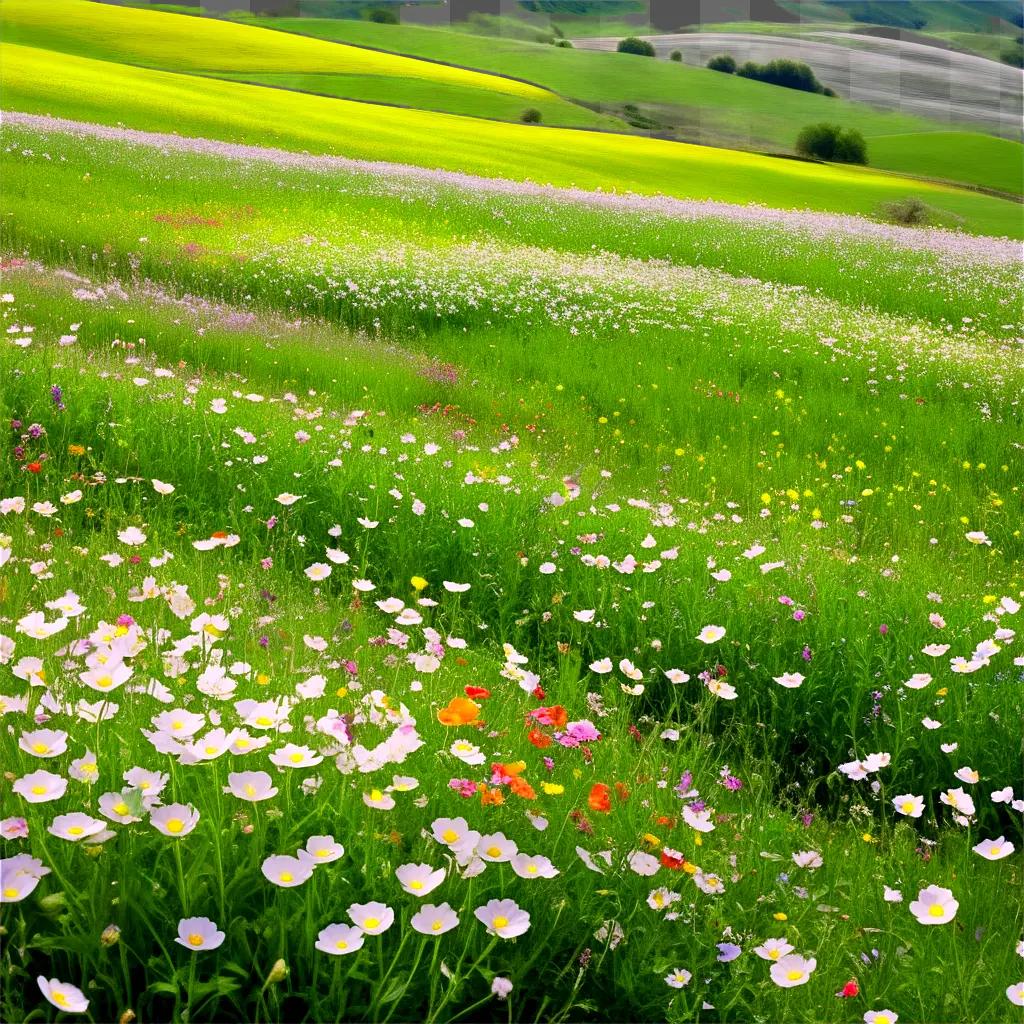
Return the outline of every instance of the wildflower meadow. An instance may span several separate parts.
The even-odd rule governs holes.
[[[6,109],[0,151],[0,712],[0,1019],[13,1022],[764,1022],[1016,1022],[1024,1020],[1024,610],[1024,325],[1019,241],[942,227],[899,227],[845,211],[567,187],[264,145]]]

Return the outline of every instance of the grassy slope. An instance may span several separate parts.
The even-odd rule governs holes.
[[[780,206],[869,214],[883,201],[907,195],[907,182],[869,169],[833,167],[633,137],[503,124],[421,111],[367,105],[111,64],[10,45],[4,51],[5,105],[14,109],[106,123],[368,159],[383,159],[490,175],[593,188],[608,188]],[[968,230],[992,234],[1023,235],[1019,207],[1012,202],[916,182],[913,190],[941,209],[962,217]],[[430,138],[437,143],[427,150],[422,140]]]
[[[1012,193],[1020,194],[1024,185],[1024,147],[1014,141],[970,133],[939,132],[920,135],[901,135],[872,139],[871,154],[890,169],[912,173],[924,160],[932,177],[952,180],[962,180]]]
[[[317,39],[262,30],[217,19],[202,19],[73,0],[49,0],[45,5],[32,0],[6,0],[0,11],[0,32],[5,41],[92,58],[189,73],[229,77],[348,98],[410,105],[469,115],[517,120],[526,107],[537,107],[546,122],[579,127],[611,126],[616,122],[563,99],[538,86],[490,74],[354,47],[333,45]]]
[[[669,123],[682,124],[687,135],[709,144],[749,146],[790,152],[800,127],[821,120],[837,121],[861,131],[869,141],[876,137],[905,134],[909,140],[898,154],[891,144],[879,151],[869,148],[873,166],[929,177],[938,175],[927,152],[918,152],[916,141],[922,133],[947,129],[923,118],[875,110],[865,105],[792,91],[781,97],[778,88],[697,68],[660,61],[636,61],[618,54],[564,50],[544,45],[431,28],[380,25],[353,21],[303,18],[299,19],[247,19],[261,24],[323,37],[530,79],[564,96],[617,109],[626,103],[649,105]],[[960,136],[970,150],[943,156],[941,177],[992,188],[1021,191],[1017,168],[1021,150],[975,132],[964,132]],[[888,163],[889,152],[896,153],[894,162]]]

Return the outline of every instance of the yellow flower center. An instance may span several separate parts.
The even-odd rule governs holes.
[[[424,884],[423,881],[419,879],[415,879],[408,884],[411,889],[418,890],[422,889]]]
[[[289,872],[282,872],[279,876],[279,880],[283,882],[289,882],[293,880],[293,875]]]
[[[112,807],[113,812],[120,815],[125,815],[129,813],[129,808],[127,804],[123,802],[120,802]]]
[[[68,828],[68,833],[71,835],[82,835],[85,829],[80,826],[72,826]]]
[[[255,787],[251,784],[246,784],[243,788],[246,795],[251,796],[255,795],[256,791]]]
[[[11,899],[15,899],[19,894],[19,889],[12,887],[8,887],[3,890],[3,894],[5,898]]]
[[[774,960],[778,960],[780,956],[780,953],[778,949],[773,949],[769,951],[769,955],[770,959]]]
[[[929,907],[928,912],[930,916],[938,918],[944,916],[944,909],[942,905],[938,904],[934,904]]]
[[[494,929],[498,930],[506,927],[510,923],[506,917],[499,915],[494,918],[492,924]]]
[[[370,917],[365,919],[363,927],[368,930],[376,928],[380,925],[380,921],[374,917]]]
[[[213,745],[207,745],[205,748],[205,753],[209,755],[215,755],[218,751],[218,747]]]
[[[529,864],[526,869],[528,874],[536,874],[538,871],[537,865]]]
[[[51,989],[50,994],[52,1000],[62,1006],[67,1005],[68,1003],[68,997],[63,992]]]
[[[431,927],[433,931],[437,932],[441,930],[443,926],[443,922],[439,919],[433,921]]]
[[[166,821],[165,828],[169,833],[176,834],[180,833],[184,828],[184,823],[181,819],[173,818]]]
[[[803,972],[794,968],[793,970],[788,971],[786,976],[788,980],[793,981],[797,981],[803,977]]]
[[[42,795],[47,791],[45,786],[38,785],[31,788],[31,792],[35,795]]]
[[[487,855],[493,858],[495,858],[501,855],[501,850],[497,845],[493,845],[487,849]]]
[[[42,754],[46,753],[49,749],[47,745],[39,742],[32,744],[32,750],[37,754]]]
[[[266,716],[259,716],[256,720],[256,724],[263,726],[268,726],[272,724],[272,719]]]
[[[113,685],[113,680],[109,675],[101,677],[96,681],[98,687],[103,688],[107,688]]]
[[[915,805],[912,801],[903,801],[902,809],[905,813],[909,813],[913,810]]]
[[[203,943],[203,937],[197,933],[193,933],[188,936],[188,943],[194,947],[200,947]]]
[[[453,829],[447,829],[442,834],[443,841],[448,844],[454,843],[458,839],[458,835]]]
[[[291,754],[289,759],[293,763],[300,763],[303,759],[303,753],[296,751]]]
[[[339,939],[336,943],[336,948],[340,950],[344,950],[348,948],[348,944],[344,939]]]

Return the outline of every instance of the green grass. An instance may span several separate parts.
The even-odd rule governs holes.
[[[634,104],[684,138],[711,144],[791,153],[800,129],[811,122],[836,121],[860,131],[868,140],[871,165],[928,177],[934,174],[928,155],[900,154],[891,166],[885,146],[876,151],[871,144],[874,137],[932,132],[948,133],[948,127],[913,116],[880,111],[853,102],[790,91],[782,96],[776,87],[667,61],[633,61],[626,55],[562,49],[510,39],[481,37],[444,29],[379,25],[355,21],[249,17],[249,23],[371,47],[527,79],[572,99],[618,114],[626,103]],[[1024,147],[992,146],[985,160],[977,160],[975,150],[985,146],[989,136],[967,131],[961,134],[969,149],[961,158],[957,149],[945,157],[944,168],[951,171],[950,179],[999,189],[1012,178],[1018,195],[1023,189],[1014,168]]]
[[[381,107],[226,82],[217,82],[97,61],[4,44],[5,102],[13,109],[127,126],[374,160],[385,159],[487,175],[548,183],[744,202],[752,198],[765,205],[870,213],[881,203],[907,195],[906,181],[869,169],[819,165],[640,138],[503,124],[421,111]],[[1016,203],[939,186],[914,183],[914,190],[937,208],[960,217],[968,231],[1019,236],[1024,233]],[[425,151],[423,138],[443,139],[443,143]]]
[[[150,1020],[441,1019],[507,1011],[489,996],[493,976],[511,978],[513,1019],[700,1020],[703,1000],[729,1019],[849,1021],[850,1005],[834,995],[852,977],[859,982],[856,1008],[894,1008],[904,1021],[1012,1021],[1004,993],[1019,966],[1020,909],[1007,913],[1020,856],[987,864],[970,847],[1007,826],[981,793],[1012,782],[1007,755],[1017,741],[1011,688],[991,677],[941,675],[949,697],[899,689],[920,645],[948,632],[962,646],[985,635],[981,593],[1021,587],[1012,533],[1019,489],[1000,469],[1014,393],[994,401],[994,420],[978,418],[959,363],[916,360],[905,379],[888,381],[901,358],[884,329],[869,341],[873,361],[832,364],[806,349],[773,349],[708,310],[682,344],[642,326],[590,366],[564,326],[520,325],[533,344],[553,353],[547,367],[526,376],[495,360],[481,321],[458,341],[458,379],[424,372],[395,340],[418,316],[413,302],[372,342],[292,309],[283,317],[127,283],[97,295],[96,283],[8,265],[6,317],[36,333],[30,348],[0,349],[0,414],[27,435],[21,465],[47,455],[38,475],[22,469],[10,450],[0,468],[1,495],[54,502],[54,516],[9,514],[3,522],[14,557],[2,569],[0,607],[12,620],[71,588],[87,607],[75,629],[124,616],[182,638],[194,614],[227,614],[224,664],[244,661],[234,700],[212,702],[195,688],[205,657],[166,673],[155,640],[131,658],[137,677],[166,680],[168,706],[118,690],[115,717],[98,725],[55,714],[47,724],[70,730],[69,753],[42,764],[62,775],[88,750],[99,765],[95,787],[74,782],[59,803],[28,804],[5,787],[2,814],[26,817],[31,850],[52,872],[32,896],[6,908],[4,1019],[25,1020],[41,1003],[32,979],[40,972],[81,986],[97,1020],[132,1010]],[[329,760],[310,770],[275,770],[264,749],[192,765],[156,753],[140,733],[171,706],[218,712],[233,726],[234,700],[294,697],[296,684],[318,673],[329,681],[291,713],[297,732],[270,735],[271,751],[289,742],[324,744],[300,731],[301,716],[358,710],[372,689],[403,702],[426,746],[398,766],[342,775]],[[181,839],[164,837],[146,821],[115,825],[101,846],[75,845],[46,834],[54,813],[80,808],[97,818],[97,795],[122,789],[122,773],[136,765],[168,773],[166,800],[189,803],[199,826]],[[443,815],[550,857],[560,874],[524,883],[505,864],[461,880],[441,849],[419,832]],[[423,575],[441,635],[467,637],[435,673],[415,672],[381,637],[394,619],[371,600],[394,594],[415,604],[409,578]],[[603,737],[587,749],[537,748],[526,741],[523,718],[542,704],[500,674],[505,640],[529,657],[552,703],[596,721]],[[402,863],[449,866],[431,898],[458,911],[459,928],[441,939],[421,938],[408,925],[422,901],[401,890],[394,871]],[[313,949],[318,930],[379,899],[396,911],[396,924],[357,955],[333,959]],[[312,834],[335,836],[345,855],[293,890],[274,887],[260,872],[264,858],[300,848]],[[585,566],[566,550],[584,536],[583,551],[621,556],[652,532],[680,556],[649,575],[615,576]],[[624,371],[642,347],[649,387],[629,399],[620,422],[625,451],[598,423],[599,404],[577,399],[604,376],[625,388]],[[660,385],[689,425],[678,456],[649,451],[631,421]],[[968,831],[950,825],[936,796],[957,764],[973,764],[982,819]],[[818,963],[809,985],[784,991],[752,947],[783,936]],[[633,872],[624,863],[631,850],[667,847],[725,885],[721,897],[702,894],[685,871]],[[518,942],[490,943],[473,915],[489,898],[512,898],[532,916]],[[485,685],[487,730],[442,728],[436,712],[467,685]],[[879,798],[834,772],[849,750],[893,753]],[[906,909],[919,888],[949,885],[960,903],[955,924],[921,927]],[[701,836],[681,823],[674,787],[684,773],[722,816],[715,830]],[[631,696],[586,667],[595,657],[629,655],[645,672],[647,692]],[[227,934],[217,953],[193,953],[174,944],[179,917],[208,916]],[[254,806],[222,792],[229,771],[270,769],[279,794]],[[198,605],[181,620],[158,597],[139,603],[129,599],[146,576],[184,586]],[[397,772],[418,780],[418,791],[397,795],[393,812],[369,810],[362,801]],[[19,778],[39,766],[17,744],[27,718],[11,711],[3,761]],[[493,762],[523,761],[537,800],[490,783]],[[698,669],[723,664],[741,696],[719,702],[695,681]],[[571,473],[598,499],[549,510],[543,499]],[[767,577],[739,553],[766,536],[787,567]],[[929,807],[921,821],[893,818],[890,794],[924,791]],[[353,556],[318,585],[302,574],[331,545]],[[656,524],[627,498],[659,501],[676,492],[677,523]],[[781,690],[769,680],[800,663],[800,648],[814,649],[800,690]],[[483,768],[464,766],[447,752],[455,738],[479,744],[489,756]],[[501,804],[459,797],[448,778],[469,778],[504,796]],[[940,715],[960,747],[951,759],[917,720]],[[952,508],[995,537],[994,549],[969,548]],[[649,907],[659,886],[683,895],[679,919]],[[239,545],[200,553],[191,546],[217,529],[238,535]],[[727,626],[729,641],[707,649],[693,638],[707,620]],[[52,654],[58,640],[17,637],[17,657]],[[584,868],[574,849],[612,852],[602,876]],[[715,378],[668,372],[666,359],[709,366]],[[732,568],[730,583],[708,587],[709,558]],[[590,808],[591,787],[612,786],[610,812]],[[616,950],[595,934],[613,920],[626,938]],[[91,699],[73,671],[49,684]],[[662,979],[678,967],[693,973],[687,988],[672,990]],[[129,524],[147,535],[142,547],[128,547],[116,535]],[[714,397],[743,371],[741,403]],[[660,668],[685,666],[695,679],[669,686]],[[829,528],[810,533],[813,501],[828,509]],[[349,580],[370,577],[378,590],[353,601]],[[744,949],[732,966],[717,962],[716,942]],[[810,614],[802,623],[777,603],[783,591]],[[570,611],[596,608],[603,625],[584,627]],[[735,793],[716,784],[725,764],[744,787]],[[816,871],[793,865],[796,852],[819,851]],[[121,552],[142,562],[105,566],[99,554]],[[573,419],[549,418],[550,402],[576,408]],[[361,743],[388,735],[370,724],[356,726]],[[471,582],[464,595],[446,594],[441,579]],[[445,346],[445,323],[426,334],[431,348]],[[937,607],[950,625],[938,634],[926,619]],[[866,486],[887,503],[884,512],[859,495]],[[303,499],[285,509],[273,499],[284,490]],[[883,885],[902,889],[904,904],[882,898]],[[928,398],[922,405],[899,400],[901,387]],[[303,636],[328,642],[327,654],[309,650]],[[536,571],[554,550],[561,571]],[[151,568],[148,558],[170,550],[175,560]],[[936,451],[936,430],[945,425],[949,450]],[[299,784],[310,775],[323,780],[313,796]],[[441,447],[436,459],[418,455],[427,442]]]
[[[936,179],[956,180],[1019,195],[1024,189],[1024,146],[1009,140],[969,133],[951,132],[937,132],[920,135],[913,134],[877,137],[870,142],[871,156],[888,168],[910,174],[919,173],[923,163],[929,168],[929,175]]]

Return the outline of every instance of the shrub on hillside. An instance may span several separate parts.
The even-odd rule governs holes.
[[[828,161],[858,164],[867,164],[867,145],[861,133],[854,129],[845,129],[838,125],[825,123],[806,126],[801,130],[796,141],[796,152],[802,155]]]
[[[573,44],[570,39],[564,38],[559,38],[554,41],[554,46],[561,48],[573,48]]]
[[[749,61],[744,63],[736,72],[738,76],[797,90],[820,94],[824,92],[824,86],[819,82],[811,68],[806,63],[784,58],[779,58],[760,65]]]
[[[678,50],[673,50],[670,55],[670,60],[674,62],[682,62],[682,53]]]
[[[399,24],[400,19],[397,13],[391,7],[380,7],[370,10],[368,17],[369,21],[379,24]]]
[[[1024,48],[1019,43],[1004,50],[1000,55],[1000,60],[1005,64],[1019,68],[1024,67]]]
[[[536,108],[527,108],[520,114],[520,121],[525,124],[540,124],[542,119],[541,111]]]
[[[648,41],[640,39],[636,37],[627,37],[619,41],[617,47],[617,51],[621,53],[627,53],[651,57],[655,57],[655,50],[653,45]]]
[[[935,210],[918,197],[907,197],[907,198],[881,204],[878,209],[878,215],[888,222],[905,226],[923,226],[933,223],[935,219]]]
[[[713,57],[707,61],[706,67],[712,70],[732,74],[736,72],[737,68],[737,64],[734,58],[728,54],[722,54]]]

